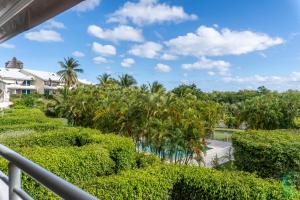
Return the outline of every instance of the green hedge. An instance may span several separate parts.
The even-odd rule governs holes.
[[[110,134],[104,135],[100,131],[86,128],[63,127],[54,130],[43,132],[30,132],[27,134],[0,138],[1,143],[15,150],[31,160],[68,181],[77,185],[82,182],[88,182],[96,177],[118,173],[122,170],[126,170],[134,168],[136,164],[136,155],[134,143],[129,139]],[[38,184],[29,178],[23,187],[36,199],[55,198],[48,191],[44,189]],[[5,170],[7,166],[3,160],[0,165],[0,170]]]
[[[109,175],[113,173],[114,163],[112,159],[111,159],[107,150],[98,146],[94,145],[87,145],[81,148],[75,147],[30,147],[17,149],[17,151],[29,159],[70,182],[76,185],[82,181],[88,181],[93,178],[100,176]],[[23,187],[30,195],[36,199],[46,199],[46,197],[53,200],[55,195],[27,176],[23,176]],[[1,158],[0,167],[0,171],[7,171],[7,163]]]
[[[161,162],[160,158],[155,155],[148,154],[144,153],[136,153],[136,164],[137,168],[143,168],[148,167],[154,165],[160,164]]]
[[[249,174],[240,172],[224,172],[205,168],[181,166],[167,165],[158,165],[143,169],[123,172],[119,175],[115,175],[108,177],[101,177],[97,178],[91,183],[81,184],[83,188],[101,199],[113,199],[117,200],[126,199],[172,199],[179,200],[184,199],[199,200],[209,200],[220,199],[243,200],[248,199],[271,200],[296,199],[300,198],[299,193],[295,190],[287,190],[281,186],[279,182],[261,179]]]
[[[88,144],[98,144],[109,151],[111,159],[115,162],[115,172],[127,169],[131,169],[135,164],[135,146],[132,140],[127,138],[122,137],[111,134],[102,134],[98,130],[86,128],[63,127],[46,132],[38,132],[13,138],[9,137],[7,139],[3,138],[1,142],[8,146],[13,148],[18,147],[41,146],[39,147],[50,146],[64,147],[71,146],[82,146]]]
[[[235,164],[239,170],[258,173],[257,174],[262,177],[273,177],[279,179],[292,172],[300,173],[300,133],[293,131],[289,131],[280,130],[276,131],[249,131],[241,133],[237,133],[233,135],[233,144],[234,150]]]
[[[3,115],[0,116],[0,132],[3,132],[13,130],[24,130],[28,129],[37,130],[41,131],[52,130],[59,127],[66,126],[67,124],[66,120],[62,119],[58,119],[50,118],[46,117],[43,112],[38,109],[16,109],[12,110],[6,110]]]

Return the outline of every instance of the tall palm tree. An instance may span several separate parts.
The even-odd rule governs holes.
[[[143,84],[140,86],[140,90],[143,92],[148,92],[149,90],[148,85],[144,84]]]
[[[112,79],[110,74],[104,73],[101,75],[97,76],[98,82],[99,80],[100,85],[104,85],[109,83],[111,80]]]
[[[71,57],[67,57],[69,58],[64,58],[64,61],[60,61],[59,64],[62,69],[56,73],[61,76],[60,77],[61,81],[63,81],[68,88],[76,84],[78,80],[77,75],[77,73],[83,73],[83,69],[79,68],[80,64],[79,65],[78,61]]]
[[[150,92],[153,93],[164,92],[165,90],[165,89],[163,85],[164,84],[162,84],[157,81],[155,81],[151,84],[149,84]]]
[[[124,87],[130,87],[137,84],[137,81],[135,80],[133,76],[126,74],[119,76],[119,84]]]

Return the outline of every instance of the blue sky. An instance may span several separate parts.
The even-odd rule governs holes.
[[[203,91],[222,90],[254,89],[261,85],[277,90],[300,89],[300,0],[171,0],[143,0],[139,1],[131,0],[124,1],[94,0],[87,0],[80,5],[63,13],[33,29],[19,35],[0,45],[0,65],[15,56],[24,62],[25,67],[39,70],[58,71],[60,66],[56,63],[66,57],[73,56],[78,60],[85,72],[79,77],[96,83],[96,76],[103,73],[110,73],[115,77],[124,73],[133,74],[139,84],[157,81],[162,82],[169,89],[181,84],[196,83]]]

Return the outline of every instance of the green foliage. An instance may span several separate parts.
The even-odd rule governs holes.
[[[294,118],[298,115],[298,111],[300,104],[299,95],[295,95],[291,93],[287,93],[289,94],[275,95],[275,94],[259,96],[249,100],[245,101],[244,108],[242,112],[242,116],[243,120],[247,122],[249,128],[254,129],[265,129],[269,130],[281,128],[292,128],[294,125]]]
[[[88,181],[95,177],[112,174],[113,170],[114,163],[110,157],[108,151],[105,149],[95,145],[87,145],[81,148],[77,147],[24,147],[15,149],[21,154],[50,171],[72,183],[77,184],[81,181]],[[27,180],[23,182],[23,188],[31,195],[36,199],[43,199],[46,197],[53,197],[54,195],[39,184],[29,178],[28,176],[22,177]],[[7,164],[1,160],[0,165],[0,169],[6,171]]]
[[[134,168],[136,164],[135,156],[136,156],[134,143],[129,139],[110,134],[104,135],[97,130],[82,128],[61,127],[47,132],[35,132],[23,135],[12,136],[8,136],[0,139],[1,143],[15,150],[36,163],[65,179],[75,184],[86,181],[88,182],[96,177],[107,175]],[[49,198],[55,197],[33,181],[31,180],[24,182],[24,187],[35,199],[42,199],[49,196]],[[7,166],[2,160],[0,166],[0,170],[5,170]]]
[[[16,100],[14,107],[15,106],[20,106],[29,107],[33,108],[35,104],[35,98],[33,96],[29,95],[22,95],[20,99]]]
[[[136,85],[137,83],[133,76],[128,74],[124,74],[124,75],[119,76],[119,82],[120,86],[125,87],[130,87]]]
[[[43,95],[35,93],[31,94],[21,95],[11,95],[11,97],[10,99],[13,103],[13,108],[16,109],[36,108],[37,108],[41,110],[44,110],[46,105],[49,100]]]
[[[191,94],[197,97],[197,99],[202,99],[202,100],[207,98],[204,92],[203,93],[200,89],[199,90],[195,84],[190,84],[192,85],[180,85],[176,87],[171,91],[179,97],[184,97],[188,95],[192,95]]]
[[[26,135],[15,137],[11,137],[3,138],[1,142],[6,145],[13,148],[16,147],[33,147],[37,146],[42,147],[48,146],[61,147],[68,147],[75,146],[79,147],[84,146],[88,144],[98,144],[109,151],[110,158],[115,162],[114,168],[115,172],[119,172],[119,171],[132,168],[135,164],[135,147],[133,143],[130,139],[117,136],[116,135],[106,134],[105,135],[100,132],[96,130],[83,128],[78,128],[64,127],[66,128],[55,129],[48,132],[38,132]]]
[[[209,200],[214,199],[228,199],[238,200],[250,199],[248,200],[257,199],[263,200],[272,199],[298,199],[299,193],[295,190],[288,194],[277,181],[269,181],[261,179],[249,174],[238,172],[223,172],[210,169],[195,167],[187,167],[172,165],[158,165],[139,170],[122,172],[121,174],[103,178],[103,177],[96,178],[93,183],[87,184],[83,184],[84,188],[101,199],[205,199]]]
[[[171,92],[165,92],[160,83],[152,83],[150,90],[133,87],[122,86],[114,84],[102,84],[99,86],[87,86],[79,87],[75,90],[70,91],[69,95],[65,98],[55,107],[59,116],[68,118],[69,122],[72,124],[99,129],[104,132],[109,132],[124,136],[133,138],[136,144],[141,144],[141,147],[149,149],[163,159],[168,159],[173,158],[173,155],[179,152],[175,157],[175,162],[187,163],[194,153],[193,147],[204,149],[200,139],[210,132],[219,121],[222,116],[222,106],[211,101],[207,102],[198,101],[196,96],[190,94],[183,97],[179,97]],[[106,75],[103,79],[109,79]]]
[[[56,128],[61,127],[66,125],[66,121],[62,119],[58,119],[48,118],[44,115],[44,113],[38,109],[30,109],[26,108],[26,109],[5,110],[4,114],[0,117],[0,133],[5,131],[14,130],[19,130],[30,129],[43,131],[48,130],[52,130]]]
[[[299,132],[294,132],[288,131],[278,130],[276,131],[251,131],[240,133],[235,133],[233,136],[233,144],[234,150],[235,164],[239,170],[242,170],[256,173],[262,177],[273,177],[278,179],[283,177],[291,172],[300,172],[300,136]]]
[[[149,154],[141,153],[137,153],[136,158],[136,162],[137,168],[143,168],[159,164],[160,163],[160,159],[157,156]]]
[[[66,88],[70,88],[70,87],[75,85],[76,84],[78,80],[77,73],[83,73],[83,69],[79,68],[80,66],[79,62],[73,58],[71,57],[67,57],[69,58],[64,58],[64,61],[60,61],[59,64],[61,68],[61,70],[56,73],[59,75],[60,75],[61,79],[65,84]]]

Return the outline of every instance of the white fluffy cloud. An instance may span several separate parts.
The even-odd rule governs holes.
[[[162,60],[168,60],[166,61],[175,60],[177,59],[177,56],[167,53],[164,53],[161,57]]]
[[[193,20],[197,19],[197,16],[192,14],[188,14],[184,11],[183,7],[177,6],[171,6],[164,3],[158,3],[158,0],[141,0],[137,3],[133,2],[126,2],[123,7],[122,7],[109,16],[108,22],[128,23],[130,21],[135,24],[139,25],[143,25],[156,23],[169,22],[178,22],[188,20]]]
[[[172,70],[170,66],[163,64],[159,63],[155,66],[155,70],[159,72],[167,73],[171,71]]]
[[[264,33],[260,33],[249,31],[234,31],[226,28],[219,30],[213,27],[200,26],[195,33],[188,33],[183,36],[179,36],[166,42],[167,46],[169,46],[170,50],[179,55],[194,56],[198,57],[205,56],[214,56],[235,55],[239,55],[249,53],[255,51],[264,50],[270,47],[281,44],[285,41],[278,37],[273,38]]]
[[[223,80],[226,82],[232,82],[244,84],[254,84],[252,83],[259,84],[265,84],[263,83],[270,84],[279,84],[291,82],[300,82],[300,72],[292,72],[290,75],[286,76],[279,76],[271,75],[269,76],[257,75],[245,77],[241,77],[237,76],[233,77],[225,77]]]
[[[83,57],[86,55],[82,52],[78,51],[74,51],[72,54],[73,56],[78,57]]]
[[[300,89],[300,72],[293,72],[288,75],[256,75],[244,77],[236,76],[232,77],[234,76],[224,77],[223,80],[224,82],[234,84],[238,84],[239,86],[244,85],[254,88],[256,88],[259,86],[263,85],[268,87],[269,88],[280,90],[286,90],[287,88],[292,89]]]
[[[88,28],[88,33],[98,38],[113,41],[115,42],[121,40],[121,41],[125,41],[142,42],[144,39],[142,34],[142,30],[133,28],[134,27],[123,25],[121,25],[113,29],[109,29],[105,30],[98,26],[94,25],[90,25]]]
[[[15,48],[15,45],[7,43],[1,43],[0,46],[0,48],[4,48],[11,49]]]
[[[95,57],[93,58],[93,62],[96,64],[108,63],[108,60],[104,57],[100,56]]]
[[[110,45],[103,45],[96,42],[93,42],[92,45],[92,50],[96,53],[103,56],[111,56],[116,55],[116,48],[114,46]]]
[[[100,5],[101,1],[102,0],[86,0],[82,2],[73,8],[73,10],[79,12],[83,12],[90,11],[94,9],[98,6]]]
[[[25,38],[29,40],[41,42],[59,42],[63,41],[62,37],[61,36],[58,32],[51,30],[42,29],[38,31],[29,32],[25,34]]]
[[[150,58],[150,59],[155,58],[157,58],[163,47],[159,44],[154,42],[146,42],[146,43],[139,45],[135,45],[130,49],[128,53],[139,57]]]
[[[66,28],[64,24],[64,23],[58,21],[51,19],[53,20],[49,20],[46,25],[45,27],[48,29],[64,29]]]
[[[132,66],[135,62],[135,60],[131,58],[126,58],[122,60],[121,65],[124,67],[128,68]]]
[[[231,64],[225,61],[221,60],[211,60],[204,57],[203,56],[200,60],[194,63],[190,64],[183,64],[182,67],[183,69],[190,70],[210,70],[209,75],[215,75],[211,73],[213,72],[211,71],[215,70],[221,75],[226,76],[224,75],[228,75],[229,68],[231,65]]]

